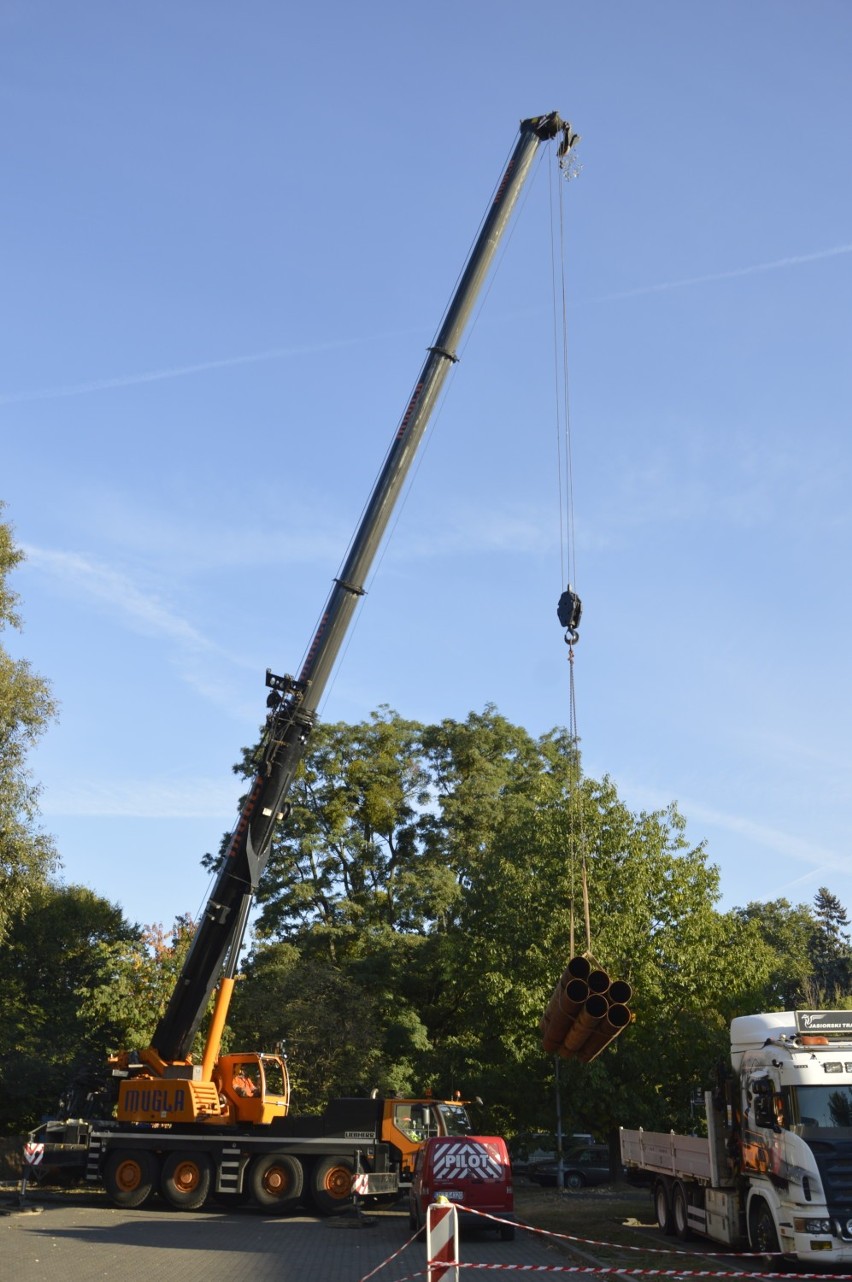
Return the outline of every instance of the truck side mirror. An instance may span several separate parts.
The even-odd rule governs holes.
[[[772,1127],[775,1123],[774,1101],[775,1097],[773,1084],[768,1078],[757,1078],[751,1085],[754,1111],[753,1115],[755,1125],[763,1127]]]

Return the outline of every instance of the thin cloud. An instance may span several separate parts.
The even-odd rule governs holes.
[[[217,647],[187,621],[172,611],[153,595],[142,592],[126,575],[76,554],[24,545],[22,549],[29,564],[66,584],[73,583],[75,589],[104,604],[115,614],[122,617],[138,631],[161,636],[195,650],[217,651]]]
[[[179,780],[152,777],[147,779],[121,779],[111,783],[70,778],[60,787],[46,787],[41,798],[41,811],[48,818],[60,816],[96,818],[148,819],[208,819],[212,816],[224,821],[233,821],[236,814],[240,785],[201,777],[191,777]]]
[[[742,816],[706,807],[681,796],[676,803],[679,811],[688,821],[693,836],[697,825],[709,825],[737,835],[778,854],[809,866],[815,871],[800,878],[834,871],[846,874],[849,869],[848,855],[814,843],[787,832]],[[672,798],[641,787],[624,786],[624,793],[641,804],[663,811],[670,803]],[[797,884],[793,881],[786,886]]]
[[[849,865],[848,856],[810,842],[784,831],[740,816],[706,808],[684,801],[682,811],[693,821],[707,823],[742,836],[775,852],[822,870],[831,869],[847,873]]]
[[[192,624],[165,604],[154,594],[144,592],[126,575],[76,554],[24,545],[27,564],[50,575],[67,589],[72,586],[75,598],[85,597],[98,604],[132,631],[161,640],[170,647],[169,660],[181,681],[207,702],[241,721],[252,722],[256,721],[258,709],[244,705],[235,696],[233,669],[253,669],[254,665],[246,659],[228,652],[210,640]]]
[[[613,301],[662,292],[774,271],[852,253],[852,244],[844,244],[832,248],[801,255],[792,256],[731,270],[664,282],[601,296],[595,301]]]
[[[93,380],[78,384],[10,393],[0,393],[0,405],[79,396],[103,391],[180,378],[202,373],[245,365],[320,353],[384,340],[390,337],[398,337],[402,330],[396,330],[391,333],[369,335],[337,340],[269,349],[259,352],[120,376]]]
[[[125,375],[88,381],[83,383],[14,392],[0,393],[0,406],[42,400],[67,398],[189,376],[244,365],[319,353],[379,341],[405,333],[422,332],[412,328],[407,330],[397,329],[390,333],[268,349],[258,352]],[[599,296],[591,301],[615,301],[777,270],[852,253],[852,244],[844,244],[827,249],[730,270],[664,282]]]

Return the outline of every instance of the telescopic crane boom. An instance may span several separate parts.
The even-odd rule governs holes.
[[[557,113],[522,120],[519,137],[438,333],[428,353],[343,566],[332,588],[299,677],[267,675],[269,714],[258,753],[257,771],[234,829],[178,981],[144,1058],[154,1068],[185,1062],[212,993],[221,977],[223,992],[230,993],[254,895],[267,862],[276,825],[285,816],[287,796],[316,719],[317,710],[375,556],[450,366],[456,361],[459,343],[541,141],[558,138],[561,159],[578,139]],[[218,1051],[214,1034],[208,1040],[204,1077]],[[214,1018],[214,1028],[222,1030],[228,998]]]

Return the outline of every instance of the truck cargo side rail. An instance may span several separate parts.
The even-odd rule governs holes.
[[[621,1129],[620,1136],[622,1161],[625,1166],[679,1178],[695,1180],[710,1185],[712,1181],[710,1145],[706,1137],[677,1135],[673,1132],[665,1133],[640,1130]]]

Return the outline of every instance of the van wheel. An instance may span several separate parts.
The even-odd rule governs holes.
[[[661,1180],[656,1183],[654,1190],[654,1208],[659,1229],[667,1236],[671,1236],[674,1232],[669,1192],[665,1183]]]
[[[351,1189],[354,1172],[354,1163],[349,1159],[342,1157],[329,1157],[318,1162],[311,1173],[310,1188],[310,1195],[314,1206],[320,1215],[333,1215],[346,1210],[352,1203]]]

